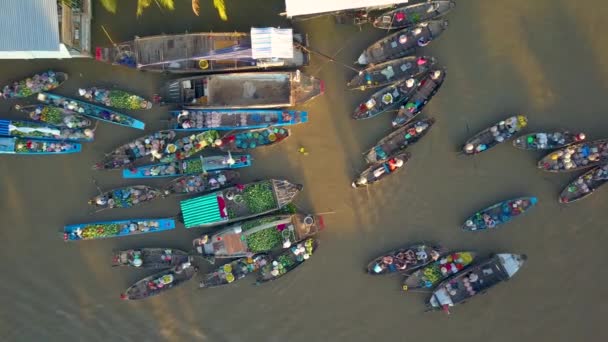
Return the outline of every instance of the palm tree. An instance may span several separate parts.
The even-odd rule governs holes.
[[[149,7],[154,3],[160,8],[163,8],[172,11],[175,7],[174,0],[137,0],[137,9],[136,14],[138,17],[142,15],[144,10]],[[216,9],[221,19],[225,21],[228,19],[225,6],[225,0],[214,0],[213,2]],[[118,0],[101,0],[102,6],[109,12],[115,14],[117,10],[117,6]],[[200,7],[199,0],[192,0],[192,9],[195,15],[199,16],[200,12]]]

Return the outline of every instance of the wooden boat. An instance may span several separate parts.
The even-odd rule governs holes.
[[[167,145],[159,159],[160,162],[165,163],[183,160],[193,156],[208,147],[220,147],[221,141],[219,132],[215,130],[209,130],[184,137],[168,144]]]
[[[221,130],[252,129],[264,128],[272,126],[276,127],[293,125],[308,122],[308,113],[303,111],[289,111],[277,109],[251,110],[240,110],[227,109],[223,110],[184,110],[171,112],[172,117],[170,125],[171,129],[187,131]]]
[[[186,175],[198,174],[202,172],[235,169],[242,168],[251,166],[251,156],[247,154],[245,155],[224,156],[224,155],[205,157],[200,156],[173,162],[148,165],[144,166],[127,169],[123,169],[122,176],[127,179],[140,178],[151,178],[174,177]]]
[[[597,189],[608,181],[608,164],[603,164],[603,165],[595,167],[582,175],[566,186],[559,196],[559,203],[569,203],[580,200],[594,193]]]
[[[199,288],[209,288],[227,285],[244,278],[249,275],[257,271],[262,267],[271,262],[271,257],[264,254],[260,254],[252,257],[244,257],[223,265],[219,267],[214,271],[207,274],[203,275],[203,279],[199,284]]]
[[[404,79],[381,89],[372,94],[367,100],[356,107],[352,115],[353,119],[358,120],[371,118],[388,111],[396,110],[415,93],[417,89],[417,85],[425,75],[421,74],[408,79]]]
[[[286,16],[294,21],[306,20],[320,17],[330,15],[337,17],[343,15],[349,18],[361,18],[361,20],[354,23],[361,24],[363,19],[375,11],[388,9],[396,7],[396,3],[403,2],[407,2],[407,0],[359,0],[355,1],[349,0],[334,0],[330,1],[315,1],[307,3],[300,1],[285,1],[286,12],[279,14]]]
[[[13,108],[29,115],[29,118],[35,121],[44,122],[58,127],[67,128],[78,128],[82,129],[92,126],[92,121],[77,113],[64,108],[47,105],[37,104],[39,105],[31,105],[23,106],[17,105]]]
[[[117,112],[113,110],[77,100],[49,93],[40,93],[37,98],[41,102],[59,107],[65,108],[76,112],[82,115],[98,120],[123,126],[143,130],[146,124],[125,114]]]
[[[213,171],[192,175],[180,177],[171,181],[163,189],[164,196],[175,194],[175,195],[198,194],[221,189],[225,187],[234,186],[240,178],[238,171],[228,170],[223,170],[221,171]]]
[[[256,59],[252,58],[251,49],[251,37],[249,33],[240,32],[212,33],[204,33],[193,33],[136,37],[131,41],[120,43],[112,47],[97,47],[95,51],[96,60],[146,71],[172,73],[212,73],[229,71],[260,70],[272,68],[296,68],[307,65],[309,61],[309,54],[304,47],[308,44],[307,37],[300,34],[294,34],[294,53],[293,58]]]
[[[373,275],[380,275],[394,273],[398,272],[403,273],[413,271],[430,263],[439,259],[440,255],[444,252],[443,248],[426,244],[414,244],[407,247],[394,250],[376,258],[369,263],[367,267],[368,274]]]
[[[93,87],[91,88],[79,88],[79,95],[87,100],[87,101],[118,109],[139,110],[144,110],[151,109],[153,105],[151,101],[137,95],[118,89],[109,89]]]
[[[476,255],[474,252],[454,252],[442,257],[439,259],[407,276],[406,277],[403,283],[402,289],[406,291],[414,289],[430,289],[449,277],[465,269],[472,263]]]
[[[276,256],[272,262],[261,267],[257,280],[258,284],[278,279],[299,266],[309,259],[317,249],[319,245],[319,241],[313,238],[309,238],[304,241],[288,249]]]
[[[168,130],[164,130],[143,136],[128,143],[120,146],[105,156],[103,160],[93,166],[93,170],[101,170],[116,169],[130,166],[137,160],[144,157],[154,155],[161,157],[162,153],[170,143],[174,141],[176,134],[174,131]]]
[[[135,300],[148,298],[167,291],[180,285],[193,278],[193,276],[197,273],[198,269],[192,265],[190,260],[179,265],[144,278],[134,284],[125,291],[125,293],[121,294],[121,299],[126,300]]]
[[[382,29],[398,29],[412,26],[421,22],[437,19],[446,15],[455,5],[455,0],[432,0],[403,6],[379,15],[373,22],[373,26]]]
[[[379,162],[371,165],[365,170],[361,174],[357,179],[352,182],[351,186],[354,188],[367,186],[371,184],[379,181],[390,175],[391,175],[399,171],[409,160],[411,156],[409,153],[405,152],[386,158],[386,162]]]
[[[487,290],[501,282],[508,280],[514,276],[524,264],[527,259],[526,255],[510,254],[505,253],[503,254],[498,254],[484,262],[474,266],[469,267],[465,272],[461,272],[438,285],[428,302],[431,309],[442,310],[449,314],[449,308],[453,306],[464,302],[468,299],[476,295],[485,293]]]
[[[596,166],[608,162],[608,139],[603,139],[589,142],[584,142],[569,146],[553,152],[542,158],[538,163],[538,168],[549,172],[565,172],[576,171]]]
[[[11,136],[15,137],[47,140],[76,141],[92,141],[94,137],[94,130],[88,129],[77,129],[57,127],[43,123],[30,121],[4,120],[0,118],[0,136]]]
[[[192,241],[197,251],[200,255],[216,258],[238,258],[253,254],[272,252],[279,249],[286,248],[316,234],[325,227],[322,216],[294,214],[292,215],[273,215],[250,220],[225,228],[210,236],[205,235]]]
[[[163,96],[163,102],[178,104],[189,109],[262,108],[288,107],[302,104],[324,92],[324,85],[322,81],[314,77],[303,74],[299,70],[294,72],[269,72],[221,74],[189,77],[168,82],[161,92]]]
[[[245,150],[275,145],[287,139],[291,134],[289,129],[277,127],[268,127],[270,128],[265,128],[242,131],[222,137],[221,141],[220,150],[225,151],[240,152]]]
[[[0,154],[19,154],[42,155],[65,154],[80,152],[82,148],[81,144],[48,140],[30,139],[11,137],[0,137]]]
[[[436,62],[436,58],[425,56],[419,57],[413,56],[409,56],[371,66],[361,71],[347,83],[347,87],[354,89],[359,89],[363,90],[372,88],[381,87],[406,79],[417,76],[430,70]]]
[[[466,220],[462,227],[463,230],[472,231],[477,231],[495,228],[500,225],[508,222],[512,219],[526,212],[535,205],[538,201],[536,197],[520,197],[495,204],[476,213]]]
[[[555,132],[551,132],[533,133],[521,136],[513,141],[513,145],[514,147],[526,150],[541,150],[556,149],[584,141],[586,137],[584,133],[573,133],[566,131],[557,131]]]
[[[418,121],[405,126],[394,131],[384,138],[380,140],[377,144],[365,153],[365,158],[368,163],[372,164],[385,161],[390,156],[404,151],[408,147],[419,141],[431,128],[435,121],[433,118],[429,118]]]
[[[114,252],[112,260],[112,267],[125,266],[150,269],[161,269],[175,267],[185,262],[189,261],[189,254],[183,251],[169,248],[142,248],[140,249],[134,249],[122,250]]]
[[[527,118],[521,114],[516,116],[513,116],[501,121],[494,125],[476,134],[465,143],[462,149],[463,153],[467,155],[474,155],[486,151],[495,146],[513,137],[520,130],[527,126]]]
[[[441,87],[445,79],[446,75],[445,69],[435,69],[425,75],[425,76],[416,87],[416,91],[407,99],[397,113],[395,117],[392,121],[392,126],[397,127],[406,124],[419,114],[438,91]]]
[[[357,64],[361,65],[376,64],[404,57],[413,54],[417,48],[426,46],[432,41],[438,38],[441,33],[448,28],[448,21],[444,19],[422,22],[410,28],[406,28],[382,38],[371,45],[358,57]]]
[[[180,206],[182,219],[186,228],[203,227],[209,227],[247,219],[277,211],[290,203],[304,186],[291,183],[285,180],[269,179],[228,188],[209,194],[181,201]]]
[[[101,222],[67,225],[64,228],[64,241],[70,241],[87,240],[122,236],[128,236],[161,231],[170,230],[175,228],[175,219],[164,218],[162,219],[140,219],[120,220]]]
[[[105,192],[91,198],[88,202],[90,204],[101,210],[105,209],[120,208],[128,208],[137,206],[154,200],[163,196],[163,192],[157,189],[143,185],[135,185],[115,189]]]
[[[10,99],[11,98],[24,98],[37,93],[48,91],[55,89],[62,85],[68,78],[68,74],[61,72],[56,72],[49,70],[41,74],[37,74],[9,85],[4,86],[2,91],[0,94],[0,98]]]

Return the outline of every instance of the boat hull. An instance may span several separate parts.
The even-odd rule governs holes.
[[[410,97],[404,102],[402,107],[398,111],[391,123],[393,127],[398,127],[407,124],[419,114],[437,93],[440,89],[444,82],[447,74],[445,69],[435,69],[427,73],[417,86],[416,89]]]
[[[585,198],[593,193],[607,182],[608,182],[608,164],[603,164],[605,165],[598,166],[588,171],[566,186],[561,193],[559,197],[559,202],[565,204],[574,202]]]
[[[190,260],[177,266],[160,272],[148,277],[142,279],[131,286],[121,295],[121,299],[126,300],[136,300],[143,299],[158,295],[178,286],[193,278],[199,269],[191,265]],[[171,281],[167,283],[163,282],[166,279]]]
[[[154,178],[175,177],[200,173],[207,171],[216,171],[243,168],[251,166],[251,155],[235,155],[231,157],[235,160],[235,164],[227,164],[228,157],[224,156],[200,157],[196,157],[168,163],[155,164],[128,169],[124,169],[122,173],[124,179],[145,178]]]
[[[125,91],[116,89],[107,89],[94,87],[90,88],[79,89],[79,95],[88,101],[94,103],[117,109],[138,110],[146,110],[151,109],[153,105],[151,101],[137,95],[129,93]]]
[[[82,148],[81,144],[77,143],[70,143],[58,141],[34,139],[27,139],[12,137],[0,137],[0,154],[34,155],[45,155],[68,154],[81,152]]]
[[[566,131],[559,131],[555,132],[549,132],[533,133],[518,137],[513,142],[514,147],[525,150],[546,150],[562,148],[573,144],[581,142],[585,139],[585,135],[582,133],[573,133]]]
[[[467,219],[461,228],[466,231],[480,231],[495,228],[502,224],[509,222],[512,219],[523,214],[536,205],[537,201],[538,201],[536,197],[522,197],[513,199],[497,203],[476,213]]]
[[[112,266],[114,267],[118,266],[151,269],[162,269],[174,267],[185,262],[189,261],[189,254],[181,250],[166,248],[142,248],[140,249],[133,249],[116,251],[112,258]],[[134,261],[138,258],[142,263],[139,265]]]
[[[432,20],[443,17],[451,11],[455,6],[455,0],[435,0],[433,1],[427,1],[404,6],[386,12],[380,15],[374,20],[373,25],[374,27],[382,29],[398,29],[412,26],[420,22]]]
[[[368,274],[373,275],[382,275],[394,273],[398,273],[411,272],[432,262],[438,259],[440,255],[444,252],[444,248],[437,246],[433,246],[425,244],[415,244],[410,246],[392,251],[373,260],[368,264],[367,269]]]
[[[170,230],[175,228],[175,219],[134,219],[130,220],[122,220],[66,225],[64,228],[64,241],[74,241],[98,239],[125,236],[138,235],[146,233],[165,231]]]
[[[258,284],[276,280],[300,266],[310,258],[319,247],[319,240],[313,238],[309,238],[296,246],[285,251],[277,256],[274,261],[266,265],[261,268],[257,280]],[[299,250],[297,255],[293,249]]]
[[[370,185],[379,181],[391,175],[396,173],[403,168],[409,160],[411,156],[409,153],[405,152],[385,158],[389,161],[392,159],[399,160],[403,161],[403,165],[391,171],[390,169],[389,162],[382,162],[376,163],[370,166],[365,170],[361,174],[358,178],[354,180],[351,184],[352,188],[364,187]]]
[[[0,98],[10,99],[11,98],[23,98],[28,97],[37,93],[54,90],[60,86],[66,81],[68,80],[68,73],[48,71],[39,75],[37,74],[31,77],[14,83],[14,84],[5,86],[0,94]],[[31,82],[32,86],[28,86],[28,80]]]
[[[264,254],[260,254],[253,257],[240,258],[229,263],[221,266],[214,271],[202,276],[203,280],[199,284],[199,288],[212,288],[231,284],[236,281],[240,280],[257,271],[262,267],[268,264],[272,260],[270,256]]]
[[[466,155],[473,155],[481,153],[490,149],[510,139],[518,132],[527,126],[527,118],[522,115],[516,115],[508,118],[478,133],[468,140],[467,140],[462,148],[462,152]]]
[[[575,144],[553,152],[547,155],[540,160],[537,165],[538,168],[548,172],[568,172],[581,170],[602,164],[608,162],[608,139],[591,141]]]
[[[140,185],[134,185],[136,186],[131,186],[114,189],[93,197],[87,202],[98,209],[98,211],[106,209],[121,208],[129,208],[148,203],[163,196],[162,191],[148,186]]]
[[[150,155],[153,153],[160,153],[165,150],[168,145],[175,140],[176,132],[169,130],[164,130],[138,138],[126,144],[120,146],[108,154],[106,156],[101,162],[96,163],[93,167],[94,170],[105,170],[116,169],[129,166],[136,162],[137,160]]]
[[[237,171],[229,170],[224,170],[222,171],[214,171],[193,175],[180,177],[173,180],[164,187],[163,190],[164,195],[172,195],[201,194],[207,192],[219,190],[225,187],[235,186],[241,176]]]
[[[413,56],[409,56],[368,67],[360,72],[347,83],[347,87],[351,89],[358,89],[362,90],[386,86],[396,82],[417,76],[430,70],[436,62],[435,57],[423,56],[419,57]]]
[[[416,289],[431,289],[444,280],[467,268],[474,260],[477,254],[473,252],[454,252],[442,257],[438,260],[422,268],[407,276],[406,277],[401,288],[405,291]]]
[[[288,126],[308,122],[308,113],[301,111],[295,111],[275,110],[271,109],[265,110],[239,110],[226,109],[222,110],[194,110],[172,111],[171,129],[183,131],[229,130],[242,129],[258,129],[273,126]]]
[[[365,158],[368,163],[372,164],[385,161],[389,156],[403,152],[408,147],[416,143],[429,132],[435,121],[434,119],[430,118],[407,125],[391,133],[380,141],[365,154]]]

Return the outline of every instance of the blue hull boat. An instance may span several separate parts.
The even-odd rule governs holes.
[[[64,128],[38,122],[30,121],[4,120],[0,118],[0,136],[8,136],[46,140],[77,141],[92,141],[94,137],[94,131],[90,129]]]
[[[38,96],[38,100],[44,103],[71,110],[78,113],[92,118],[110,123],[142,130],[145,130],[145,123],[135,119],[125,114],[117,112],[113,110],[81,101],[49,93],[40,93]]]
[[[120,220],[69,225],[64,226],[64,241],[70,241],[89,240],[133,235],[170,230],[175,228],[175,220],[170,218],[164,218],[162,219],[142,219]]]
[[[172,117],[170,127],[171,129],[187,131],[224,130],[265,128],[271,126],[286,126],[308,122],[308,113],[304,111],[269,110],[251,110],[220,109],[216,110],[193,110],[171,111]]]
[[[197,174],[203,173],[209,171],[216,171],[243,168],[251,165],[251,156],[247,154],[243,155],[226,155],[206,157],[195,157],[178,161],[167,163],[154,164],[123,170],[123,178],[151,178],[174,177],[186,175]],[[234,163],[228,163],[231,158]]]
[[[14,137],[0,137],[0,154],[18,154],[41,155],[66,154],[80,152],[82,148],[81,144],[47,140],[18,138]]]

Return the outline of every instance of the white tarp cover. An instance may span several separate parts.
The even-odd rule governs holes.
[[[400,3],[407,3],[409,0],[285,0],[286,15],[289,17],[337,11],[371,7],[388,6]]]
[[[275,58],[293,58],[294,53],[293,30],[291,29],[265,28],[251,28],[252,58],[256,59]]]

